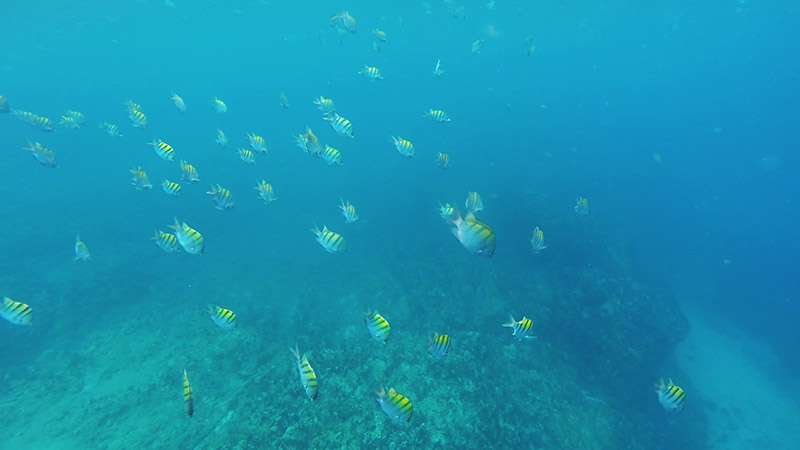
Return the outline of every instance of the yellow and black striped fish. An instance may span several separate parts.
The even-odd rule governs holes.
[[[212,186],[210,191],[207,192],[207,194],[211,195],[213,200],[215,204],[215,208],[219,210],[225,210],[233,208],[234,204],[230,190],[221,186],[222,185],[217,184],[216,186]]]
[[[413,144],[409,141],[401,137],[396,137],[392,136],[392,140],[394,145],[396,149],[402,156],[410,158],[414,156],[414,148]]]
[[[2,306],[0,306],[0,317],[1,317],[10,323],[18,325],[28,325],[32,324],[33,316],[32,308],[28,305],[11,299],[7,297],[4,297]]]
[[[442,169],[446,169],[449,167],[450,163],[450,159],[449,154],[440,152],[438,152],[435,161],[438,167]]]
[[[344,252],[347,250],[346,243],[343,237],[339,234],[330,230],[325,225],[321,231],[316,226],[312,231],[317,237],[316,241],[329,253]]]
[[[665,384],[663,379],[660,379],[658,384],[656,386],[656,391],[659,401],[666,410],[673,412],[677,412],[683,409],[685,398],[685,393],[683,389],[673,383],[671,379]]]
[[[244,148],[239,148],[237,151],[241,160],[247,164],[250,165],[254,165],[255,163],[255,157],[252,151]]]
[[[183,381],[183,385],[184,401],[187,415],[190,419],[192,417],[194,412],[193,395],[192,389],[189,382],[186,370],[184,369],[182,372]]]
[[[182,180],[192,183],[199,181],[199,175],[195,167],[191,164],[190,164],[183,160],[180,160],[180,166],[182,174]]]
[[[435,109],[429,109],[427,113],[424,114],[424,117],[428,118],[432,121],[441,123],[450,121],[450,119],[446,113],[442,110],[438,109],[434,110]]]
[[[339,136],[353,138],[354,134],[353,126],[349,120],[335,113],[331,113],[323,119],[329,121],[331,126]]]
[[[129,171],[133,176],[132,183],[137,190],[144,190],[152,188],[152,185],[149,180],[147,175],[140,166]]]
[[[413,404],[408,398],[396,392],[394,388],[390,388],[387,394],[383,388],[380,389],[382,390],[377,392],[378,397],[377,402],[386,415],[396,422],[403,423],[409,421],[413,413]]]
[[[175,235],[157,230],[156,229],[154,237],[151,238],[161,249],[168,253],[179,252],[181,247]]]
[[[148,144],[152,146],[159,157],[165,160],[170,161],[174,161],[174,149],[170,145],[163,141],[160,138],[157,142],[155,140]]]
[[[130,112],[129,114],[129,118],[131,122],[133,127],[140,128],[147,128],[147,118],[143,112],[137,109]]]
[[[231,311],[227,309],[216,306],[208,305],[208,312],[211,320],[221,328],[226,329],[232,329],[236,327],[236,315]]]
[[[369,66],[365,65],[362,70],[359,71],[359,74],[372,81],[376,80],[380,80],[384,78],[380,71],[377,67]]]
[[[448,355],[451,349],[451,340],[449,335],[440,335],[436,332],[433,339],[429,341],[430,346],[429,349],[430,353],[438,358],[442,358]]]
[[[376,311],[372,312],[367,311],[364,321],[371,336],[380,342],[385,343],[389,337],[391,329],[387,320]]]
[[[295,357],[300,378],[300,382],[304,389],[306,394],[312,401],[316,399],[318,392],[318,384],[317,377],[306,356],[300,354],[298,347],[296,345],[295,349],[290,349]]]
[[[184,223],[179,222],[177,218],[174,218],[174,225],[170,225],[170,228],[176,230],[176,237],[182,248],[192,255],[202,254],[204,249],[204,239],[201,233]]]
[[[180,196],[182,187],[178,183],[167,180],[163,180],[161,185],[164,192],[169,195],[175,197]]]
[[[479,220],[470,212],[464,218],[458,217],[452,222],[457,227],[452,229],[454,235],[466,249],[476,254],[484,256],[491,257],[496,249],[496,235],[489,225]]]
[[[321,154],[321,158],[326,161],[330,166],[335,164],[339,165],[343,165],[342,155],[337,149],[332,147],[326,144],[325,147]]]
[[[49,118],[45,117],[26,111],[12,110],[12,113],[20,120],[31,125],[40,130],[48,132],[54,131],[55,127],[53,123]]]
[[[502,325],[505,327],[509,327],[513,329],[513,333],[512,334],[516,339],[521,340],[535,339],[535,336],[533,336],[533,331],[534,325],[531,319],[524,317],[521,320],[517,321],[510,314],[510,321]]]

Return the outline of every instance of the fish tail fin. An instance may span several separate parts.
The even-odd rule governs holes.
[[[299,350],[298,344],[296,342],[295,347],[296,348],[291,348],[290,346],[290,350],[294,356],[298,361],[301,360],[301,356]]]
[[[174,217],[174,223],[173,225],[169,225],[167,226],[177,231],[178,231],[182,228],[181,227],[180,223],[176,217]]]
[[[314,233],[315,235],[319,237],[320,236],[322,232],[321,232],[316,224],[314,224],[314,228],[309,230],[311,231],[310,232]]]
[[[517,323],[517,322],[513,317],[513,315],[509,314],[509,322],[507,323],[505,323],[501,326],[507,327],[511,327],[513,328]]]

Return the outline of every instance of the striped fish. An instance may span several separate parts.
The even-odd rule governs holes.
[[[441,123],[450,121],[450,119],[446,113],[442,110],[438,109],[434,110],[435,109],[429,109],[427,113],[425,113],[423,117],[429,118],[431,121]]]
[[[183,385],[184,401],[187,415],[190,419],[192,417],[194,412],[193,395],[192,389],[189,382],[186,370],[185,369],[182,371]]]
[[[301,384],[304,389],[306,394],[312,401],[316,399],[318,394],[318,384],[317,377],[306,356],[300,354],[297,345],[294,349],[290,348],[294,356],[295,356]]]
[[[232,199],[232,195],[229,190],[217,184],[216,186],[212,186],[210,191],[207,192],[207,194],[211,195],[213,200],[215,204],[215,208],[219,210],[225,210],[230,209],[234,207],[234,203]]]
[[[543,231],[537,226],[533,231],[533,235],[530,241],[532,246],[533,253],[538,253],[547,248],[544,242],[544,238]]]
[[[172,253],[179,252],[181,247],[175,235],[156,230],[154,235],[151,239],[155,241],[156,245],[163,250],[168,253]]]
[[[658,400],[665,409],[672,412],[677,412],[682,410],[685,402],[685,393],[683,389],[673,383],[671,379],[665,384],[663,379],[660,379],[658,384],[656,384],[656,392],[658,396]]]
[[[576,204],[574,208],[575,213],[580,216],[584,216],[588,215],[589,211],[588,203],[588,199],[582,197],[576,198]]]
[[[170,161],[174,161],[174,149],[168,144],[159,138],[156,142],[155,140],[148,144],[152,146],[158,156],[165,160]]]
[[[54,168],[58,166],[58,162],[54,151],[44,146],[38,142],[33,143],[29,142],[29,146],[23,148],[24,150],[31,151],[33,156],[41,165]]]
[[[78,125],[82,125],[86,123],[86,121],[85,117],[82,112],[67,109],[65,112],[65,116],[71,117]]]
[[[0,308],[0,317],[1,317],[10,323],[17,325],[28,325],[32,324],[33,317],[32,308],[28,305],[20,302],[14,301],[8,297],[4,297],[2,306]]]
[[[217,130],[217,136],[215,140],[215,142],[219,145],[224,148],[227,146],[228,140],[224,132],[219,128]]]
[[[375,67],[365,65],[362,70],[359,71],[359,74],[372,81],[384,79],[379,69]]]
[[[517,340],[523,340],[534,339],[536,338],[533,334],[534,325],[531,319],[524,317],[521,320],[517,321],[510,314],[510,321],[502,325],[505,327],[509,327],[513,329],[513,333],[512,336],[516,337]]]
[[[347,249],[345,240],[341,235],[330,230],[325,225],[321,231],[315,226],[312,231],[317,237],[316,241],[329,253],[341,252],[345,252]]]
[[[354,206],[350,202],[346,202],[340,198],[341,203],[340,208],[347,224],[356,222],[359,218]]]
[[[438,358],[442,358],[448,355],[451,349],[451,340],[449,335],[440,335],[436,332],[433,339],[429,341],[429,352]]]
[[[129,113],[129,119],[133,127],[138,128],[147,128],[147,118],[143,112],[139,110],[134,110]]]
[[[390,388],[387,394],[383,387],[376,393],[378,396],[377,403],[388,417],[399,423],[404,423],[409,421],[413,413],[413,404],[408,398],[396,392],[394,388]]]
[[[49,118],[45,117],[26,111],[12,110],[13,115],[17,117],[20,120],[31,125],[36,128],[42,131],[51,132],[55,130],[55,125]]]
[[[270,204],[272,202],[276,200],[273,189],[270,183],[268,183],[264,180],[263,180],[254,188],[259,191],[258,198],[262,199],[266,204]]]
[[[324,116],[324,120],[329,121],[331,126],[338,135],[344,137],[353,138],[354,136],[353,126],[349,120],[335,113],[332,113],[325,117]]]
[[[372,312],[368,311],[364,320],[370,335],[376,340],[385,344],[389,337],[391,329],[388,321],[376,311]]]
[[[468,195],[465,204],[466,211],[474,214],[484,209],[484,204],[483,206],[482,200],[480,196],[477,192],[468,192]]]
[[[326,144],[325,147],[321,154],[322,159],[328,163],[328,165],[343,165],[342,157],[340,152],[336,149]]]
[[[279,96],[279,102],[280,106],[284,109],[288,109],[290,105],[290,104],[286,95],[284,92],[281,92]]]
[[[180,196],[182,188],[178,183],[167,180],[163,180],[161,184],[163,191],[167,194],[171,196],[176,197]]]
[[[141,111],[141,106],[137,103],[129,99],[127,99],[123,104],[125,110],[129,115],[135,111]]]
[[[74,247],[75,255],[74,260],[78,260],[87,261],[91,259],[90,253],[85,243],[81,241],[79,235],[76,238],[76,242]]]
[[[371,33],[375,39],[376,40],[382,42],[386,42],[387,40],[387,35],[383,30],[377,29],[375,29],[371,31]]]
[[[394,145],[396,149],[402,156],[410,158],[414,156],[414,149],[413,144],[409,141],[400,137],[396,137],[392,136],[392,140]]]
[[[117,125],[106,122],[104,122],[97,127],[103,130],[107,135],[114,137],[120,137],[124,136],[119,132],[119,129]]]
[[[188,226],[185,222],[183,223],[179,222],[177,218],[174,218],[174,224],[169,227],[177,231],[175,234],[178,241],[182,248],[187,251],[188,254],[197,255],[202,254],[204,249],[204,238],[198,231]]]
[[[446,220],[452,222],[456,220],[459,214],[455,207],[447,203],[445,205],[441,205],[439,202],[439,212],[441,217]]]
[[[449,168],[450,164],[450,159],[449,154],[440,152],[438,152],[436,156],[435,161],[438,167],[442,169],[446,169]]]
[[[186,112],[186,106],[183,99],[178,95],[174,93],[172,93],[171,100],[172,100],[174,105],[179,112],[184,113]]]
[[[462,218],[459,214],[455,219],[448,219],[456,226],[451,230],[454,235],[465,248],[471,252],[484,256],[491,257],[496,249],[496,236],[490,226],[479,220],[471,213],[467,213],[466,217]]]
[[[321,96],[315,99],[313,103],[318,106],[318,109],[327,115],[331,115],[335,114],[335,108],[334,103],[332,99]]]
[[[144,190],[152,188],[152,185],[149,180],[147,175],[140,166],[134,169],[130,169],[130,172],[133,176],[132,183],[137,190]]]
[[[237,151],[241,160],[247,164],[250,165],[254,165],[255,163],[255,157],[253,152],[247,149],[241,148],[240,147]]]
[[[210,317],[213,322],[221,328],[227,330],[235,328],[237,324],[236,321],[236,315],[232,311],[216,306],[208,305],[208,312]]]
[[[227,111],[227,107],[225,103],[221,100],[215,96],[211,101],[212,106],[217,113],[226,113]]]
[[[262,153],[266,153],[268,152],[266,144],[262,137],[254,133],[251,133],[246,135],[250,145],[253,151]]]
[[[74,117],[66,115],[62,115],[59,124],[63,125],[65,128],[70,129],[76,130],[80,129],[80,125]]]
[[[180,166],[182,174],[182,180],[192,183],[199,182],[199,175],[195,167],[191,164],[190,164],[183,160],[180,160]]]

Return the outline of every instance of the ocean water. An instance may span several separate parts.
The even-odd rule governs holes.
[[[513,448],[550,449],[792,449],[800,447],[800,360],[797,355],[799,298],[797,183],[800,88],[797,51],[798,8],[792,3],[725,0],[698,2],[358,1],[345,2],[183,1],[40,1],[0,4],[0,92],[12,109],[49,117],[56,129],[46,133],[8,113],[0,115],[0,225],[0,295],[31,305],[35,320],[28,326],[0,321],[0,422],[0,449]],[[469,191],[479,192],[486,208],[475,214],[495,232],[498,247],[491,258],[469,252],[438,213],[441,202],[463,209]],[[204,254],[165,253],[149,239],[155,230],[167,231],[176,217],[204,235]],[[413,402],[413,415],[407,423],[394,423],[374,401],[381,387],[394,388]],[[343,155],[341,167],[307,155],[291,141],[307,127]],[[312,100],[327,96],[356,131],[353,139],[337,136]],[[319,379],[319,396],[313,402],[304,393],[290,346],[306,354]],[[663,376],[687,392],[682,411],[669,412],[660,405],[653,386]],[[308,230],[325,225],[346,238],[347,252],[328,254]],[[269,150],[250,167],[235,154],[253,132],[263,136]],[[378,310],[392,326],[385,345],[370,337],[363,320],[366,310]],[[503,325],[510,315],[533,319],[535,339],[517,342]],[[20,149],[36,141],[56,152],[58,168],[45,167]],[[238,327],[225,331],[208,318],[209,303],[234,311]],[[206,191],[217,183],[231,190],[236,206],[219,212]],[[454,349],[440,360],[427,352],[433,333],[450,334]],[[139,103],[149,125],[134,128],[123,106],[126,99]],[[87,122],[76,131],[57,124],[67,109],[82,112]],[[175,161],[162,161],[147,143],[160,138],[174,147]],[[194,415],[187,417],[182,393],[182,369],[192,383]],[[253,189],[262,178],[273,185],[277,200],[267,206]],[[392,147],[392,135],[410,139],[417,152],[405,159]],[[144,168],[154,188],[134,190],[129,169]],[[355,34],[329,22],[344,9],[358,22]],[[180,182],[179,159],[197,167],[200,183]],[[354,203],[360,219],[348,225],[339,210],[340,198]],[[535,226],[543,230],[548,248],[534,254],[529,241]],[[182,196],[173,199],[159,189],[164,178],[182,184]],[[89,261],[73,261],[77,234],[92,253]],[[437,124],[422,116],[429,109],[443,109],[452,121]],[[366,65],[379,68],[385,79],[370,81],[357,73]],[[118,125],[123,137],[110,137],[96,127],[104,121]],[[437,152],[449,153],[452,165],[444,171],[433,162]],[[589,214],[577,215],[573,208],[578,197],[588,198]],[[226,149],[214,142],[219,127],[230,139]],[[172,92],[185,99],[186,113],[175,110]],[[215,95],[228,105],[223,115],[211,108]],[[388,35],[376,52],[372,29]]]

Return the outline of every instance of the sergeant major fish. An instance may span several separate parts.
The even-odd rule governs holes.
[[[169,226],[176,231],[175,235],[182,248],[190,254],[195,255],[199,255],[203,253],[204,247],[204,238],[198,231],[190,227],[184,222],[183,223],[179,222],[177,218],[174,218],[174,225]]]
[[[386,415],[394,421],[400,423],[408,422],[412,416],[413,412],[413,404],[408,398],[396,392],[394,388],[390,388],[387,393],[382,386],[381,390],[376,392],[378,396],[377,402]]]
[[[663,379],[660,379],[656,386],[656,391],[660,404],[667,410],[673,412],[677,412],[682,410],[685,402],[685,393],[683,389],[673,383],[671,379],[665,384]]]
[[[235,328],[237,324],[236,321],[236,315],[230,310],[216,306],[208,305],[208,311],[210,319],[219,327],[227,330]]]
[[[58,162],[54,151],[44,146],[38,142],[33,143],[29,142],[29,146],[23,148],[24,150],[31,151],[34,158],[42,165],[48,167],[54,168],[58,166]]]
[[[155,241],[156,245],[163,250],[168,253],[172,253],[179,252],[181,247],[175,235],[156,230],[154,236],[150,239]]]
[[[4,296],[3,303],[0,307],[0,316],[11,324],[20,325],[28,325],[32,324],[33,316],[32,308],[27,304],[13,300]]]
[[[187,416],[190,418],[192,417],[194,412],[193,395],[192,389],[189,382],[186,370],[182,370],[182,375],[183,389],[185,408]]]
[[[294,349],[290,348],[290,349],[295,357],[301,384],[303,387],[306,394],[312,401],[316,399],[318,394],[318,384],[317,377],[306,356],[300,354],[297,345]]]
[[[517,322],[510,314],[510,322],[502,324],[505,327],[509,327],[513,329],[512,335],[518,340],[527,340],[536,338],[533,334],[534,325],[531,319],[524,317]]]
[[[364,319],[366,326],[371,336],[378,341],[385,344],[390,335],[391,329],[387,320],[376,311],[372,312],[368,311],[365,313],[366,317]]]
[[[331,253],[344,252],[347,250],[346,243],[343,237],[339,234],[330,230],[325,225],[321,231],[315,225],[314,229],[310,231],[316,235],[316,240],[327,252]]]
[[[213,200],[215,204],[215,208],[219,210],[226,210],[230,209],[234,207],[234,203],[232,199],[232,195],[230,191],[218,184],[216,186],[212,186],[210,190],[207,194],[211,195]]]
[[[491,257],[496,249],[496,237],[494,232],[489,225],[479,220],[470,212],[463,218],[458,214],[454,219],[447,218],[456,227],[451,230],[453,234],[465,248],[471,252],[484,256]]]
[[[85,243],[81,240],[79,235],[76,236],[76,240],[74,248],[75,254],[74,260],[78,260],[87,261],[91,259],[90,253]]]

